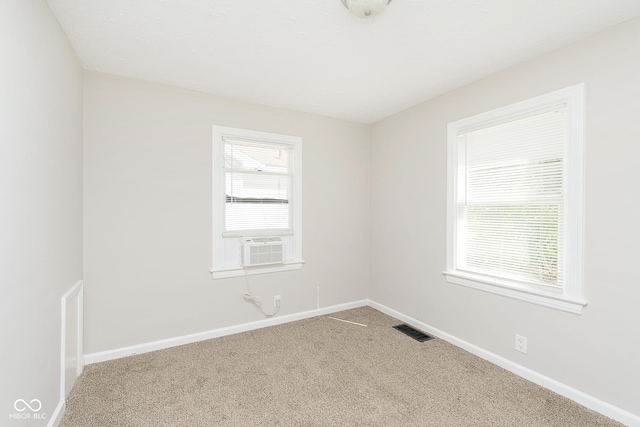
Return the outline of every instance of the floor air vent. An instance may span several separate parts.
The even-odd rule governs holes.
[[[433,339],[433,337],[411,327],[411,326],[404,324],[393,326],[393,328],[416,340],[420,342],[424,342]]]

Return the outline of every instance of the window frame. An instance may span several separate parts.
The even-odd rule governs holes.
[[[576,85],[453,122],[449,123],[447,129],[447,192],[446,269],[443,273],[449,283],[460,285],[576,314],[581,314],[588,301],[583,297],[584,289],[584,160],[584,83]],[[567,142],[565,146],[564,197],[565,202],[564,223],[565,230],[564,255],[566,280],[561,293],[547,291],[505,278],[498,279],[458,270],[456,265],[457,241],[456,226],[457,220],[458,162],[457,146],[458,136],[462,133],[482,129],[513,121],[524,116],[560,103],[568,105],[568,123]]]
[[[212,155],[212,267],[210,271],[214,279],[242,276],[300,269],[304,263],[302,256],[302,137],[293,136],[214,125],[213,130]],[[292,193],[293,205],[291,210],[292,220],[292,230],[256,230],[225,232],[225,207],[226,203],[224,156],[223,152],[225,139],[246,141],[264,145],[283,146],[290,148],[293,159],[292,184],[293,189]],[[286,253],[290,254],[283,264],[264,265],[246,268],[239,265],[240,254],[230,257],[225,249],[225,242],[239,241],[242,237],[258,237],[261,236],[277,236],[289,238],[284,241]]]
[[[289,151],[287,169],[287,173],[275,173],[267,171],[256,172],[239,168],[229,168],[224,166],[225,160],[221,161],[221,172],[219,176],[223,189],[227,182],[226,174],[238,174],[253,175],[259,177],[287,176],[291,181],[290,190],[293,189],[295,174],[295,158],[294,151],[295,147],[291,144],[261,140],[257,141],[237,138],[227,138],[227,135],[223,135],[220,148],[224,149],[224,145],[228,143],[236,143],[247,144],[244,146],[258,146],[283,149]],[[263,228],[240,230],[227,230],[225,222],[222,222],[223,226],[222,233],[223,237],[237,237],[250,236],[254,237],[263,236],[282,236],[294,234],[293,225],[294,220],[295,194],[291,193],[287,205],[289,225],[285,228]],[[225,208],[224,216],[226,221],[227,212]],[[228,196],[225,189],[225,196]]]

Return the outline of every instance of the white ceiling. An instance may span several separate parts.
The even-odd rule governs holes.
[[[375,121],[441,94],[564,45],[622,21],[640,15],[640,0],[394,0],[382,14],[368,20],[351,16],[338,0],[47,0],[86,69],[168,84],[264,104],[367,123]]]

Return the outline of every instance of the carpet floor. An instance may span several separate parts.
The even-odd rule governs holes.
[[[323,316],[87,366],[71,392],[60,427],[123,426],[382,426],[563,426],[620,426],[620,424],[439,339],[419,343],[391,327],[401,322],[369,307],[335,313],[330,316],[366,325],[360,326]]]

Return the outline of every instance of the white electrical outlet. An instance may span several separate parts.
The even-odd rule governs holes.
[[[273,302],[275,308],[280,307],[281,300],[281,296],[280,295],[276,295],[275,297],[274,295]]]
[[[527,338],[516,334],[515,337],[515,350],[526,354],[527,352]]]

